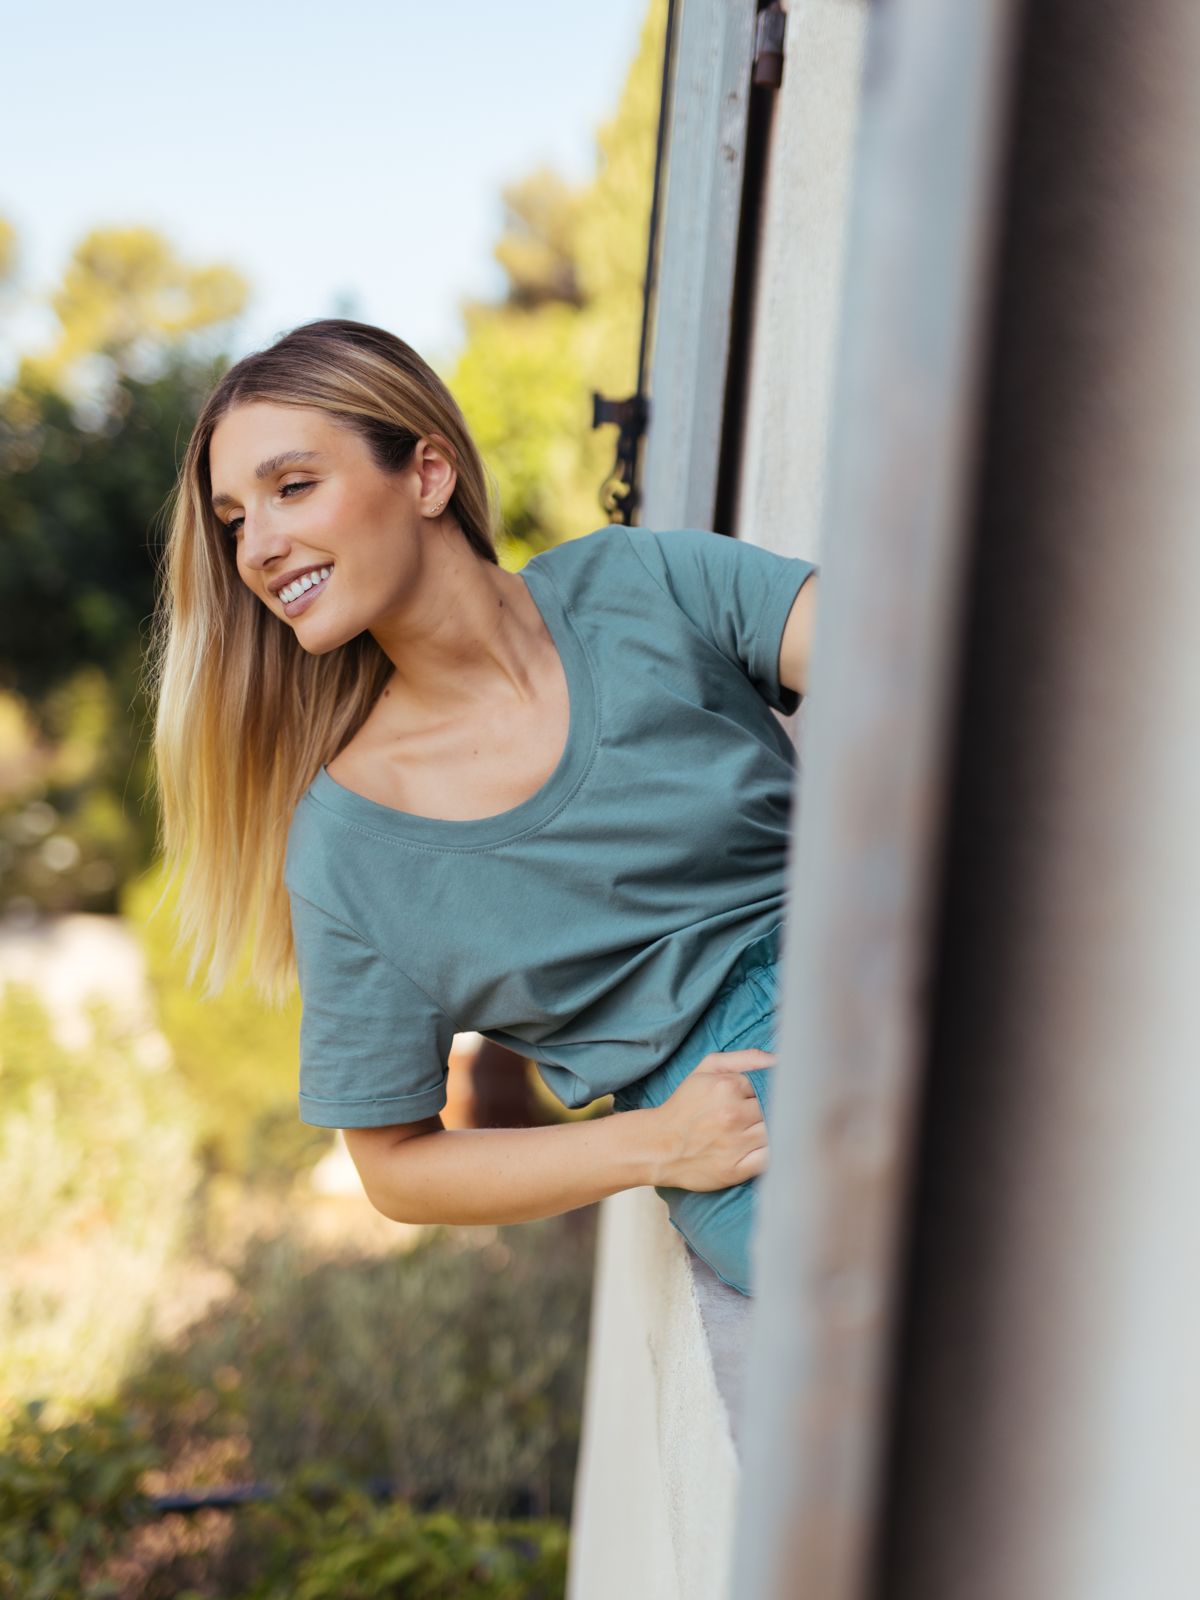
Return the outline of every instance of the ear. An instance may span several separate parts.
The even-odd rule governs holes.
[[[432,433],[418,441],[416,448],[416,459],[420,475],[420,491],[422,500],[441,503],[448,502],[455,487],[457,475],[455,456],[453,448],[442,434]]]

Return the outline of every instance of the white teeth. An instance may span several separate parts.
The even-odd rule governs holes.
[[[293,583],[279,591],[279,598],[287,604],[329,576],[332,567],[322,567],[304,575]]]

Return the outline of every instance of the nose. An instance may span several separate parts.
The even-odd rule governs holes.
[[[287,552],[290,546],[282,527],[269,516],[258,516],[247,513],[243,522],[240,541],[242,566],[252,571],[269,571]]]

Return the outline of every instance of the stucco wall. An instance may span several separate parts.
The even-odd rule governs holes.
[[[737,1463],[727,1408],[721,1396],[690,1252],[667,1220],[665,1205],[652,1189],[638,1188],[613,1195],[601,1207],[584,1428],[576,1490],[568,1600],[713,1600],[724,1594],[737,1480]],[[746,1298],[721,1285],[738,1302]]]

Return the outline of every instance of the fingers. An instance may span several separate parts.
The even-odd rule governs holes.
[[[744,1072],[770,1067],[777,1065],[778,1053],[755,1049],[745,1049],[736,1051],[716,1053],[710,1058],[715,1066],[733,1071]]]
[[[769,1138],[765,1123],[760,1119],[746,1130],[747,1136],[755,1141],[751,1148],[736,1163],[739,1180],[765,1171],[769,1158]]]
[[[743,1158],[737,1165],[737,1181],[742,1181],[749,1178],[762,1175],[767,1169],[769,1162],[768,1148],[764,1145]]]

